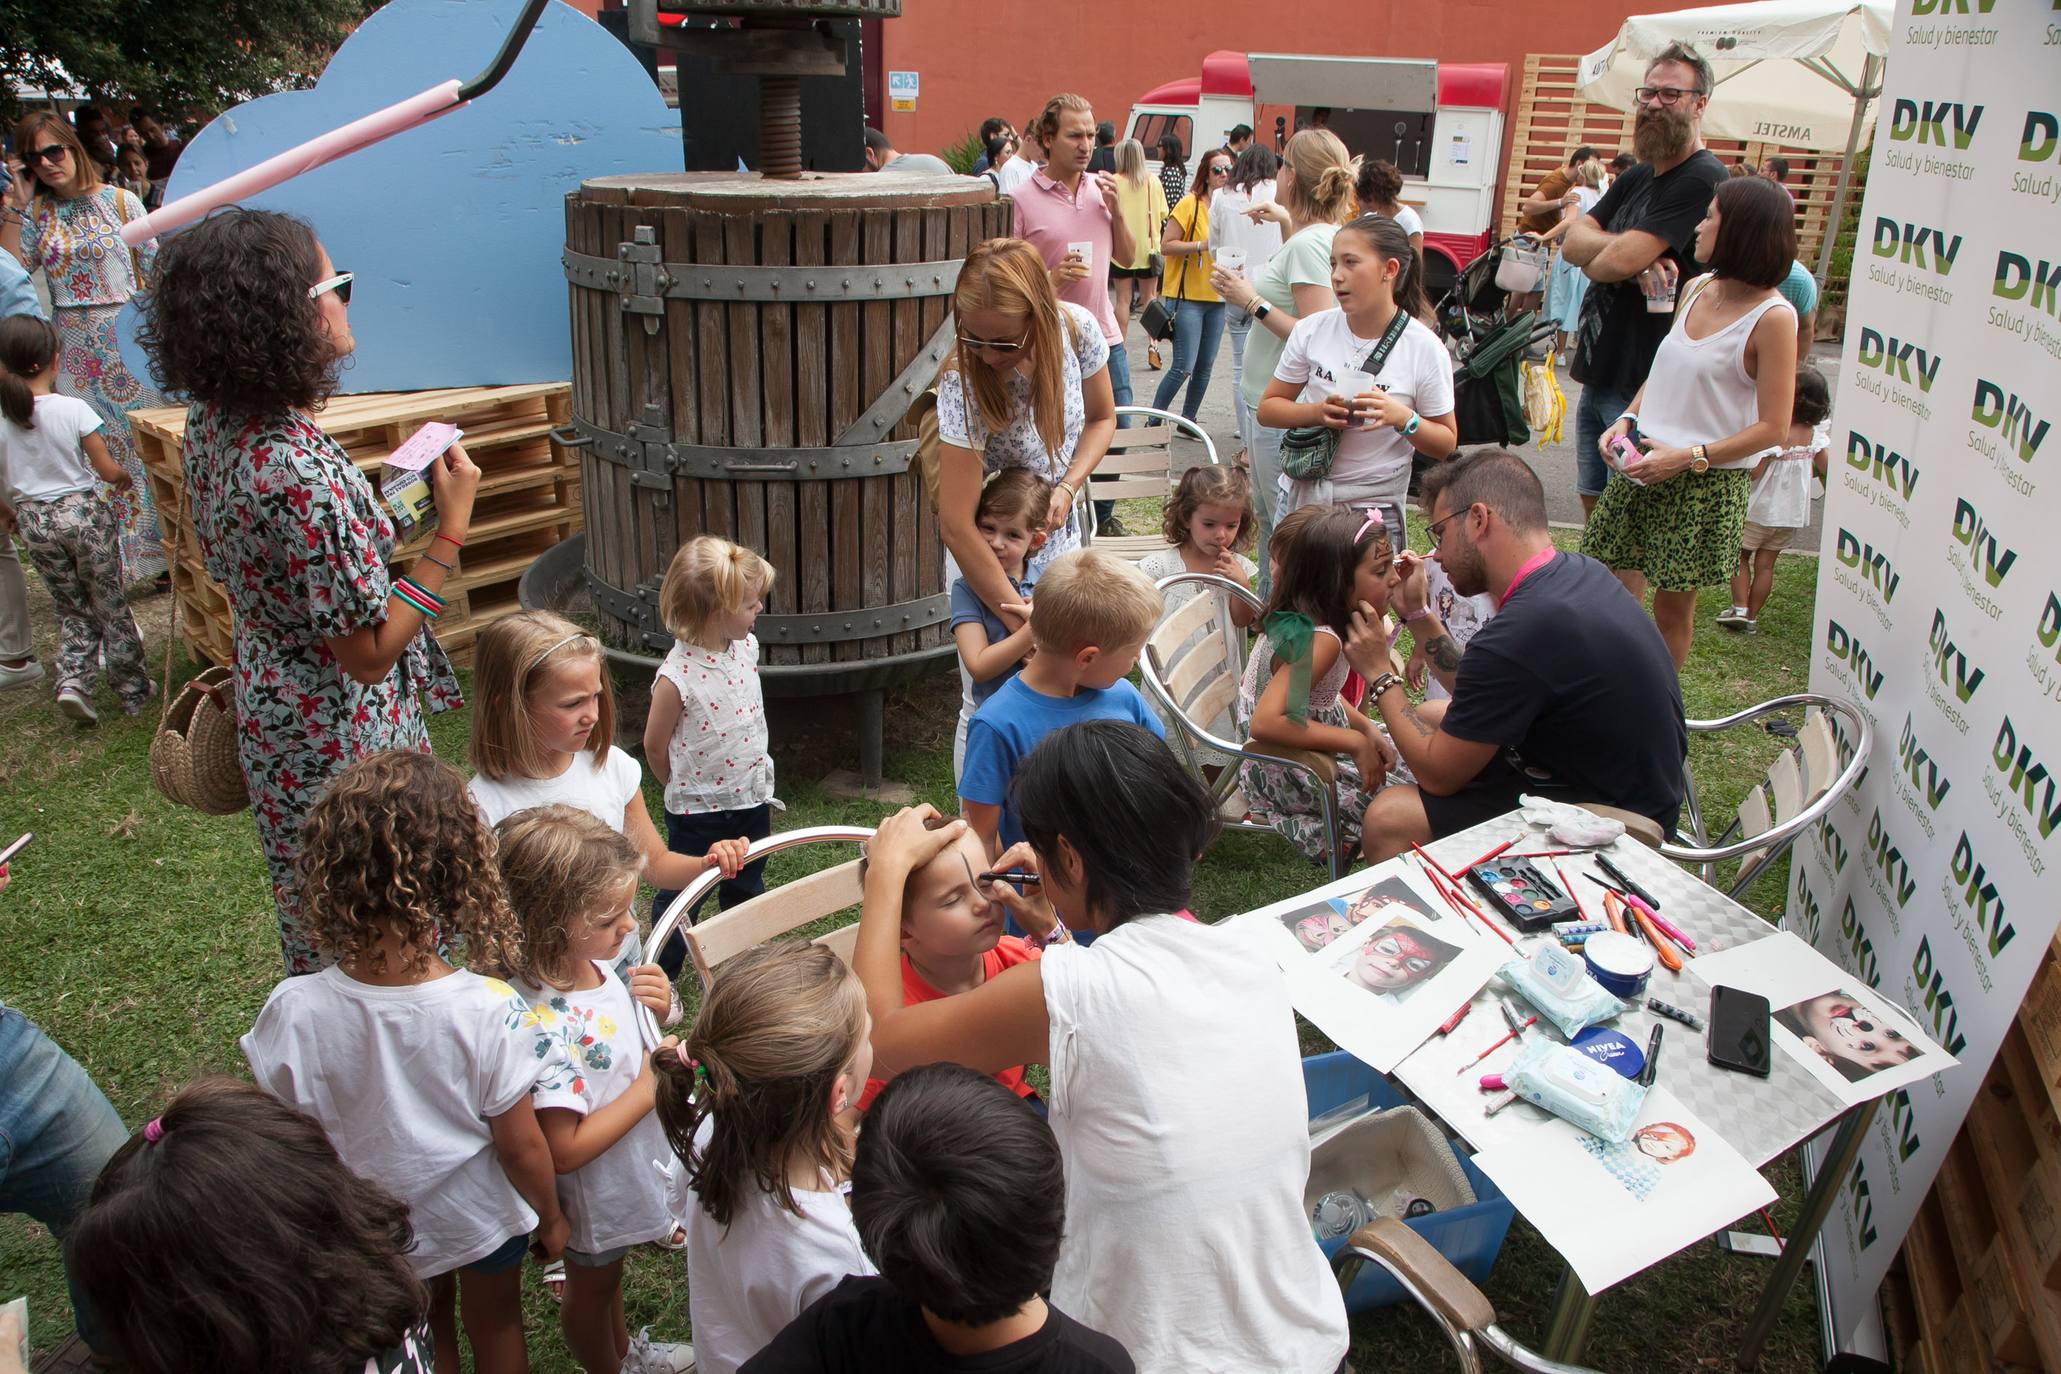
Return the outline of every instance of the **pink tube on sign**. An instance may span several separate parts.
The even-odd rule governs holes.
[[[458,94],[462,82],[453,79],[296,146],[161,207],[157,211],[123,225],[120,236],[132,247],[195,222],[216,208],[239,201],[461,107]]]

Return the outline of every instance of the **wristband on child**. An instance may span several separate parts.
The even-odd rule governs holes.
[[[1070,942],[1071,938],[1070,933],[1063,923],[1055,918],[1054,926],[1048,933],[1041,935],[1027,933],[1024,937],[1025,946],[1032,950],[1041,951],[1053,944]]]

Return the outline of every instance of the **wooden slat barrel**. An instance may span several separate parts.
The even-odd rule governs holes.
[[[567,253],[573,361],[573,425],[582,456],[587,523],[586,583],[607,635],[621,647],[661,654],[672,644],[657,614],[658,584],[676,548],[700,532],[718,534],[763,553],[779,573],[757,628],[768,692],[808,695],[874,689],[951,651],[943,546],[915,466],[915,427],[904,418],[912,399],[931,383],[950,346],[949,296],[964,254],[978,241],[1008,232],[1011,208],[986,179],[876,175],[823,176],[779,183],[741,174],[632,175],[591,180],[567,199]]]

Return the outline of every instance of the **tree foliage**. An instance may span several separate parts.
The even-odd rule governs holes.
[[[348,33],[383,0],[61,0],[0,0],[0,74],[9,84],[0,97],[12,107],[16,87],[58,90],[75,85],[99,100],[145,103],[203,117],[266,92],[310,85]]]

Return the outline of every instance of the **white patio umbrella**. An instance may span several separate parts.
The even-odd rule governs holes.
[[[1586,56],[1579,65],[1579,95],[1592,102],[1629,110],[1650,61],[1673,42],[1690,44],[1712,64],[1716,85],[1702,122],[1705,135],[1845,151],[1816,271],[1822,281],[1849,193],[1851,164],[1866,132],[1872,129],[1894,17],[1894,0],[1751,0],[1747,2],[1628,17],[1610,43]]]

